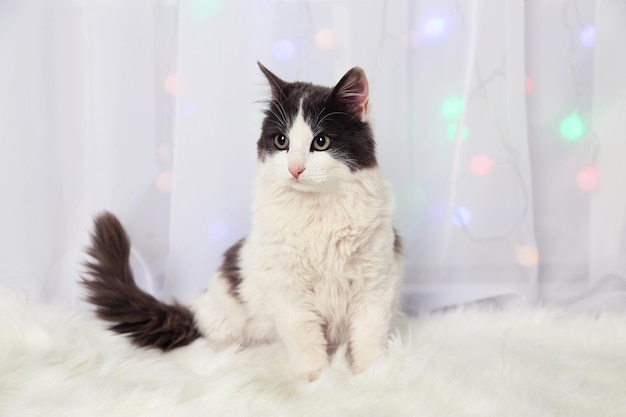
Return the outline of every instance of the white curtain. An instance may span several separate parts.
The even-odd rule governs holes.
[[[394,190],[397,228],[404,237],[406,256],[404,298],[407,311],[427,310],[480,301],[500,305],[541,303],[576,310],[626,310],[626,49],[626,1],[622,0],[253,0],[0,0],[0,284],[46,302],[79,304],[83,293],[78,283],[92,217],[104,209],[116,213],[126,226],[134,243],[133,264],[140,285],[161,298],[186,301],[205,288],[225,249],[249,232],[249,214],[263,99],[269,91],[255,63],[259,60],[282,78],[332,85],[352,66],[363,66],[369,78],[379,162]]]

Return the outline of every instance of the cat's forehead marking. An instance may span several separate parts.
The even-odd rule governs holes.
[[[295,132],[310,133],[311,138],[313,134],[312,130],[317,121],[316,119],[319,115],[316,110],[320,104],[316,102],[315,97],[311,97],[311,94],[305,90],[300,93],[298,97],[294,97],[293,103],[298,105],[292,105],[290,111],[290,125],[288,126],[289,132],[288,136],[292,135],[291,131],[295,129]]]
[[[289,159],[296,159],[303,164],[306,159],[306,154],[308,153],[313,135],[312,129],[311,128],[305,119],[303,111],[303,98],[301,98],[299,106],[298,112],[294,118],[290,129],[288,135],[290,142],[289,155],[290,153]]]

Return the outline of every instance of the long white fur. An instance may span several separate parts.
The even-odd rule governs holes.
[[[254,347],[241,354],[233,348],[214,353],[202,339],[165,355],[155,349],[136,349],[127,338],[105,330],[105,324],[90,314],[56,305],[43,305],[1,286],[8,280],[0,280],[0,415],[14,417],[103,417],[120,416],[165,417],[250,417],[273,416],[342,417],[474,416],[487,417],[623,417],[626,409],[625,381],[626,369],[626,314],[573,314],[553,309],[513,309],[505,312],[493,307],[464,308],[399,320],[385,357],[356,377],[351,377],[345,358],[339,354],[315,384],[290,383],[285,350],[277,344]]]
[[[301,100],[300,110],[287,135],[290,141],[289,150],[272,154],[260,163],[253,206],[252,229],[240,251],[241,284],[237,301],[229,291],[229,285],[219,271],[210,281],[209,290],[191,304],[197,323],[204,334],[215,347],[222,347],[234,343],[249,344],[280,339],[287,349],[293,373],[296,378],[316,379],[329,364],[328,351],[343,343],[348,344],[353,372],[358,373],[384,354],[392,320],[397,310],[399,285],[402,272],[402,258],[394,252],[391,196],[388,186],[377,167],[352,171],[328,152],[309,152],[314,133],[303,117]],[[296,181],[288,168],[305,168]]]

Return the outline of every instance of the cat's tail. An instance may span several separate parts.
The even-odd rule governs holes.
[[[129,336],[136,345],[144,347],[155,347],[165,351],[186,345],[202,336],[194,321],[193,313],[187,308],[177,303],[165,304],[142,290],[136,285],[129,263],[131,245],[127,235],[118,219],[112,213],[104,213],[95,218],[95,228],[91,237],[91,245],[86,252],[94,259],[86,262],[87,276],[82,276],[82,283],[88,290],[87,300],[96,306],[96,313],[101,319],[114,323],[109,328],[115,332]]]

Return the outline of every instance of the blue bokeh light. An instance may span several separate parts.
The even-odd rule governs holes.
[[[209,237],[213,242],[220,243],[224,242],[229,236],[230,232],[229,228],[225,222],[221,221],[217,221],[212,223],[209,227],[208,233]]]
[[[282,39],[275,41],[272,47],[272,54],[275,59],[282,62],[286,62],[291,60],[294,58],[296,51],[296,42],[292,40],[286,39]]]
[[[582,46],[589,48],[593,48],[595,44],[595,26],[588,25],[581,30],[579,34],[579,40]]]
[[[454,211],[452,217],[452,223],[457,227],[461,228],[470,224],[472,219],[472,214],[470,209],[464,206],[457,206]]]
[[[441,18],[431,18],[426,21],[423,26],[422,31],[424,36],[429,39],[436,39],[442,36],[445,30],[445,19]]]

